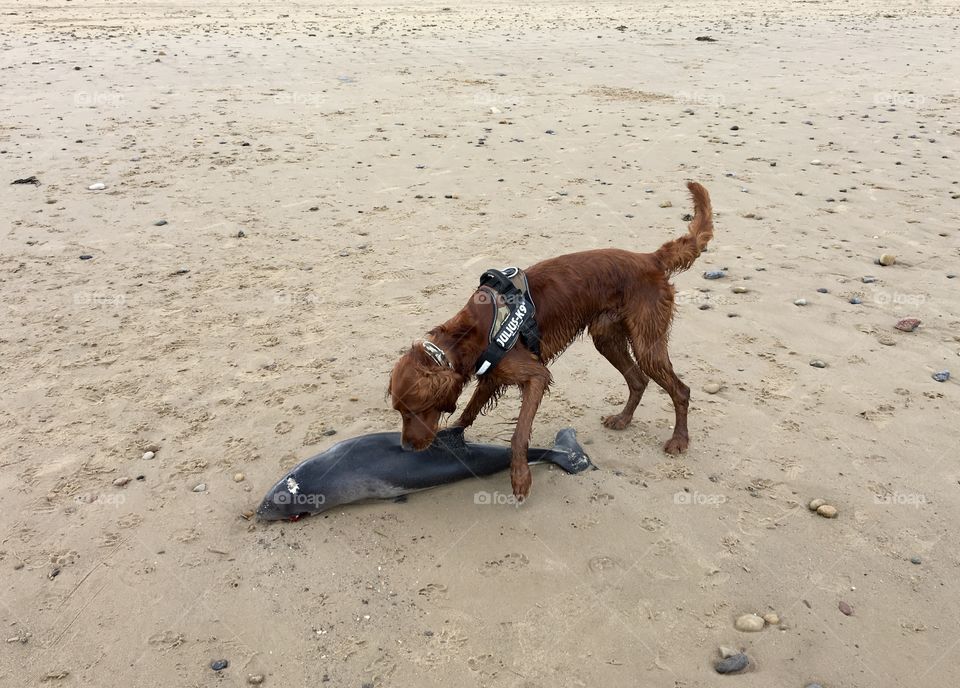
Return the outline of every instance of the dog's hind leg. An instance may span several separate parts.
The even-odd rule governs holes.
[[[676,455],[686,450],[689,444],[687,420],[690,392],[689,387],[684,384],[674,372],[666,347],[666,341],[664,337],[658,344],[651,348],[642,350],[634,343],[634,351],[644,372],[670,395],[675,411],[675,423],[673,435],[664,445],[664,451],[670,454]]]
[[[629,354],[627,332],[619,322],[604,324],[590,324],[589,331],[596,348],[624,377],[629,391],[629,396],[622,410],[619,414],[602,417],[603,426],[611,429],[621,430],[627,427],[631,421],[634,413],[641,400],[649,380],[647,376]]]

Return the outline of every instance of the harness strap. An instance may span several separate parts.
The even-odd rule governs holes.
[[[537,356],[540,357],[540,341],[539,330],[535,317],[535,305],[531,296],[525,273],[514,267],[498,270],[490,269],[481,276],[479,291],[488,297],[493,310],[491,327],[488,336],[489,345],[476,364],[476,375],[482,375],[495,367],[515,345],[518,340],[522,340],[527,348]]]

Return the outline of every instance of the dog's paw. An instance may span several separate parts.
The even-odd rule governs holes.
[[[532,476],[528,466],[524,464],[521,466],[511,470],[511,481],[513,493],[517,500],[522,502],[528,497],[532,483]]]
[[[623,430],[632,422],[632,416],[626,416],[622,413],[619,414],[603,417],[602,418],[602,423],[606,428],[614,430]]]
[[[686,450],[689,444],[689,439],[686,437],[682,437],[672,436],[664,445],[664,451],[669,454],[674,455],[678,455]]]

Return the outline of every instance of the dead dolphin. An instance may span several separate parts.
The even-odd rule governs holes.
[[[270,489],[256,512],[259,520],[295,520],[304,515],[314,514],[345,504],[367,499],[387,499],[472,477],[484,477],[510,468],[511,447],[465,443],[462,428],[452,427],[440,431],[431,446],[422,451],[408,451],[401,447],[400,432],[370,434],[342,441],[323,452],[300,463]],[[554,447],[550,449],[529,449],[528,463],[552,462],[573,475],[594,466],[576,439],[575,429],[567,428],[557,433]]]

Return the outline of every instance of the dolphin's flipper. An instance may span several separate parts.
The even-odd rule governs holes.
[[[544,457],[562,468],[569,473],[576,474],[586,470],[596,468],[580,444],[577,440],[575,428],[565,428],[557,433],[554,447]]]

